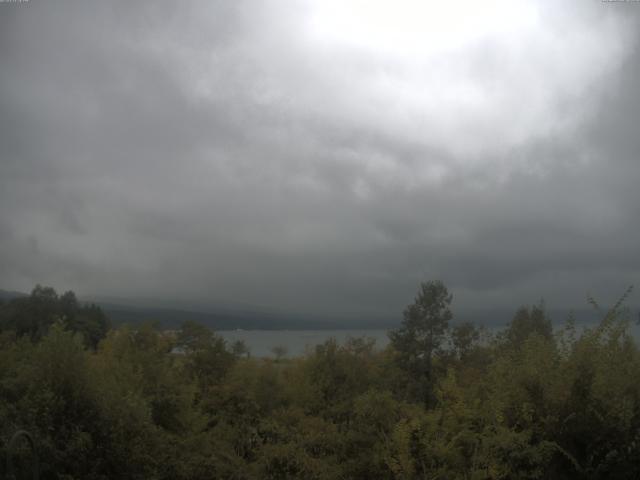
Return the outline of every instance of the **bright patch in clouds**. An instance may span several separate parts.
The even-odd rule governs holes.
[[[351,72],[349,82],[334,89],[338,94],[321,96],[336,99],[336,105],[355,113],[353,120],[374,130],[379,128],[397,139],[450,152],[464,165],[504,155],[534,139],[570,135],[594,113],[597,103],[587,102],[585,97],[598,98],[603,94],[604,78],[616,72],[629,51],[630,27],[613,19],[603,10],[597,19],[566,14],[570,7],[560,4],[519,0],[456,1],[382,0],[319,0],[311,5],[306,34],[319,54],[318,62],[331,62],[315,68],[320,77],[310,79],[309,85],[321,78],[340,78],[341,72]],[[563,14],[572,19],[570,28],[552,21]]]
[[[489,0],[480,2],[473,0],[449,2],[444,1],[392,0],[321,0],[314,5],[310,30],[311,34],[320,40],[358,47],[401,56],[440,53],[462,47],[487,36],[496,35],[507,35],[534,27],[538,21],[537,11],[532,4],[517,0]]]

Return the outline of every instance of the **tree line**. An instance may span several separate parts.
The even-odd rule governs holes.
[[[112,328],[98,306],[80,304],[72,292],[59,295],[51,288],[37,286],[29,296],[0,304],[0,460],[10,455],[18,478],[30,478],[31,453],[25,447],[9,453],[9,440],[16,430],[26,430],[34,437],[42,479],[537,479],[640,478],[640,354],[630,331],[630,318],[621,301],[603,313],[599,325],[580,331],[571,318],[555,332],[543,306],[520,307],[504,330],[492,335],[470,323],[453,324],[452,296],[441,281],[421,283],[415,300],[405,309],[400,327],[390,332],[390,345],[376,350],[373,339],[353,338],[341,345],[332,338],[300,358],[251,358],[242,344],[229,345],[211,329],[189,321],[171,335],[150,324]],[[0,476],[7,474],[7,463],[0,461]]]

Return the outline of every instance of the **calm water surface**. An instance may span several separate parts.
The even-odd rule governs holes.
[[[216,332],[224,338],[229,344],[242,339],[248,347],[252,356],[264,357],[273,355],[272,349],[277,346],[282,346],[286,348],[288,358],[304,354],[307,349],[312,349],[317,345],[323,343],[330,338],[335,338],[341,345],[350,337],[366,337],[376,339],[375,348],[383,349],[388,343],[387,330],[225,330]]]
[[[363,337],[374,338],[376,349],[382,349],[389,344],[388,330],[378,329],[366,330],[362,329],[354,330],[238,330],[216,331],[230,344],[238,340],[243,340],[248,347],[252,356],[263,357],[274,357],[272,349],[277,346],[285,347],[288,357],[298,356],[331,338],[335,338],[341,345],[350,337],[358,338]],[[640,326],[634,322],[630,326],[630,333],[635,337],[636,343],[640,345]],[[595,323],[576,325],[578,333],[585,328],[595,328]],[[494,334],[505,328],[494,326],[487,329]]]

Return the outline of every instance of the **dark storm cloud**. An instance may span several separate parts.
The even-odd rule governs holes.
[[[557,306],[578,305],[588,290],[609,300],[637,279],[640,268],[638,130],[640,59],[637,4],[536,3],[537,24],[519,16],[524,32],[485,33],[451,49],[418,50],[410,55],[335,38],[315,38],[308,21],[319,6],[311,2],[31,2],[0,5],[0,203],[0,287],[26,289],[40,281],[85,294],[136,295],[255,304],[312,313],[382,315],[397,312],[410,300],[419,280],[442,277],[455,293],[459,305],[515,305],[544,297]]]

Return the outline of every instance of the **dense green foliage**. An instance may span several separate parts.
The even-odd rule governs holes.
[[[407,308],[402,326],[391,334],[392,344],[380,352],[369,339],[352,339],[342,346],[331,339],[301,358],[251,358],[244,345],[230,346],[209,329],[188,321],[178,332],[162,332],[150,324],[108,330],[96,307],[79,306],[72,293],[58,297],[53,290],[37,287],[31,297],[0,305],[0,455],[5,459],[8,438],[19,428],[33,433],[42,464],[42,478],[79,479],[428,479],[570,479],[638,478],[640,474],[640,354],[628,331],[628,321],[619,305],[604,315],[600,325],[579,333],[571,321],[554,333],[542,306],[520,309],[505,330],[493,337],[469,324],[449,325],[451,297],[440,282],[423,283],[415,303]]]
[[[67,330],[81,334],[84,344],[89,347],[95,349],[100,341],[104,338],[109,328],[109,321],[100,308],[93,304],[81,305],[71,290],[59,296],[53,288],[37,285],[28,296],[13,299],[6,303],[0,303],[0,331],[9,332],[19,338],[26,336],[33,341],[38,341],[45,335],[54,323],[60,322]]]

